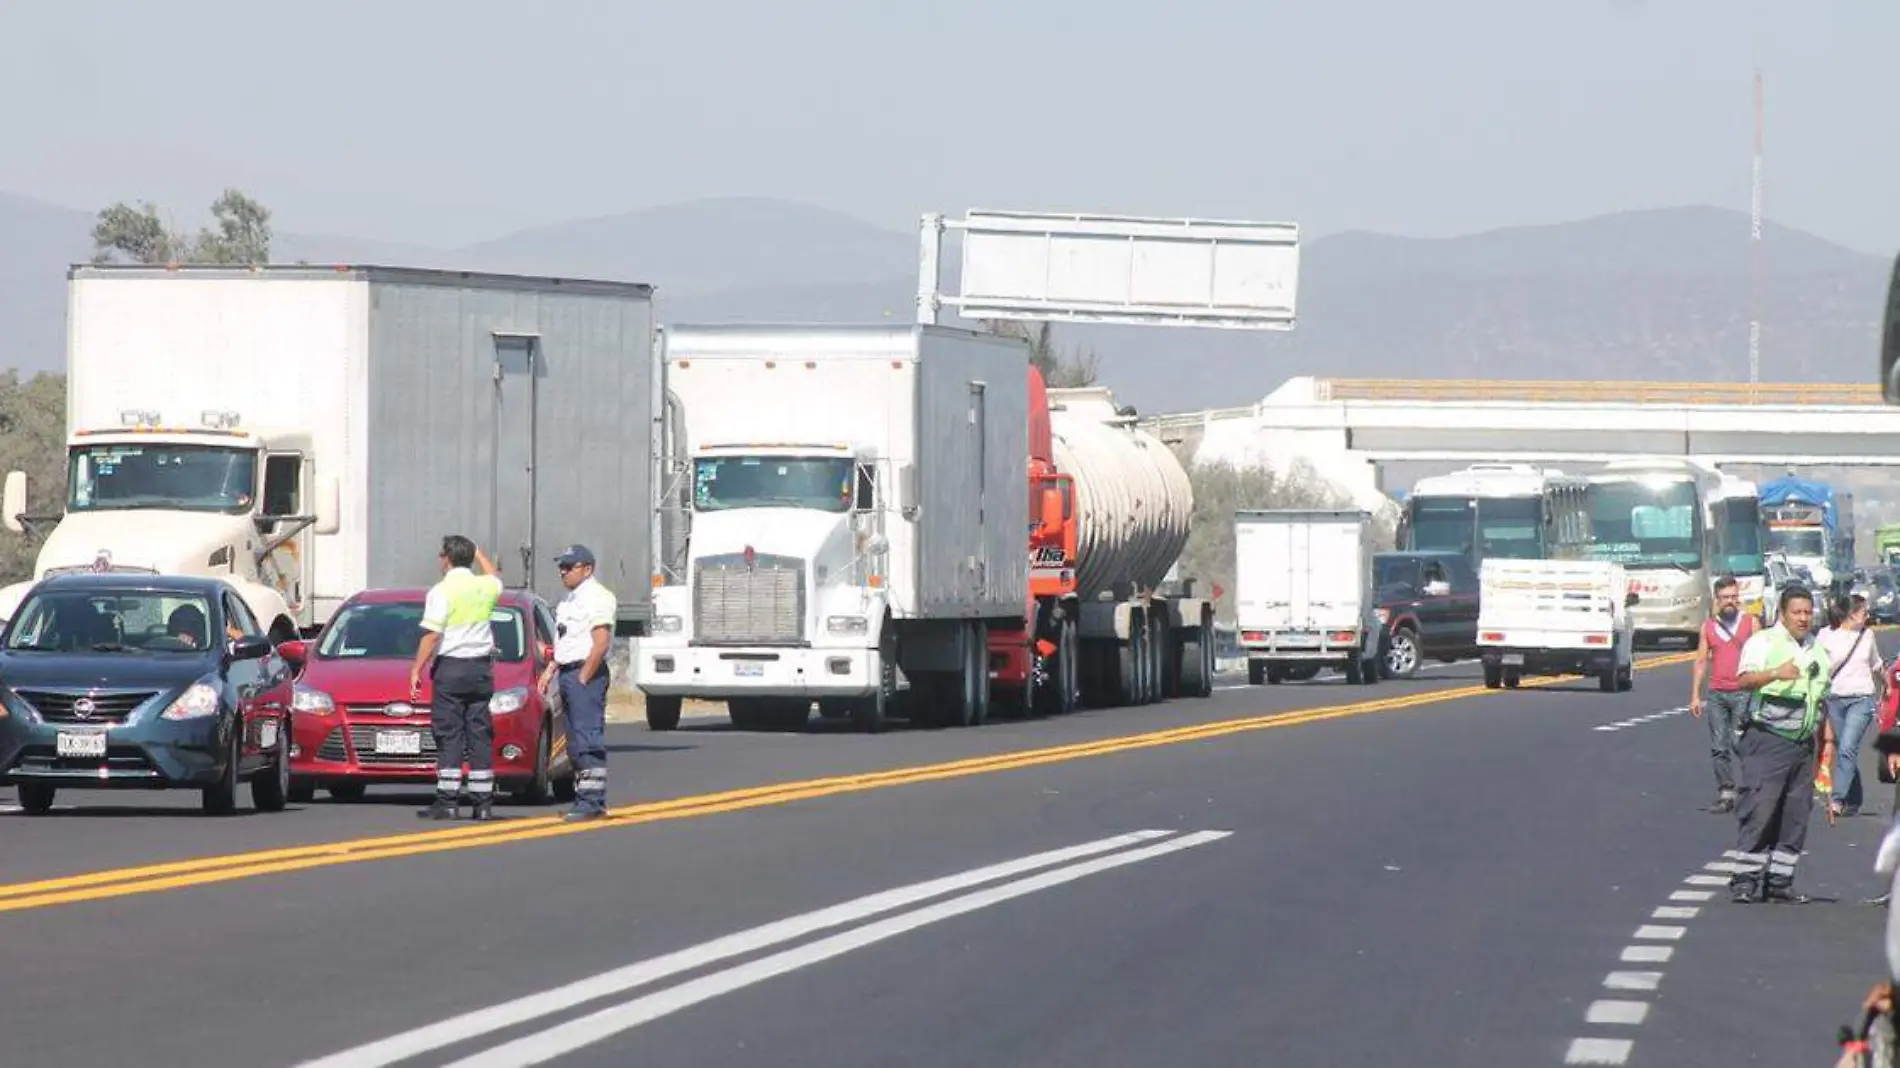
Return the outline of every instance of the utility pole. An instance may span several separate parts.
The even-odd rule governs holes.
[[[1764,139],[1764,85],[1761,71],[1758,65],[1754,75],[1754,132],[1751,191],[1749,371],[1750,386],[1760,384],[1761,329],[1765,283],[1763,249],[1763,161]]]

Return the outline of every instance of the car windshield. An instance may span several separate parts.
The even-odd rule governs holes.
[[[6,647],[11,651],[113,654],[138,653],[202,653],[211,647],[210,605],[203,596],[170,592],[89,589],[34,592],[20,608],[6,637]]]
[[[808,509],[838,513],[847,511],[852,504],[855,461],[841,457],[732,456],[696,459],[694,466],[694,509],[701,511],[767,507]]]
[[[409,602],[357,603],[343,607],[325,629],[316,651],[319,658],[338,660],[407,660],[413,658],[421,640],[422,601]],[[523,620],[520,609],[499,605],[489,619],[497,648],[497,660],[517,663],[524,657]]]
[[[1590,559],[1615,562],[1627,568],[1701,568],[1703,560],[1699,544],[1703,525],[1698,519],[1697,488],[1693,482],[1672,480],[1653,483],[1618,480],[1591,484],[1585,495],[1591,530]]]
[[[256,452],[250,449],[201,445],[139,443],[79,446],[70,450],[68,512],[142,508],[235,513],[250,512],[256,485]]]

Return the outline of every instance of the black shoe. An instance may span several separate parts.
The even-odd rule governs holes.
[[[1746,904],[1753,903],[1758,900],[1757,887],[1751,883],[1730,883],[1731,902],[1735,904]]]
[[[563,821],[571,823],[603,819],[608,815],[604,810],[594,809],[573,809],[563,815]]]
[[[455,801],[436,798],[427,809],[418,810],[417,815],[420,819],[436,821],[450,821],[458,818],[459,808]]]
[[[488,821],[494,819],[493,810],[493,797],[472,802],[470,819],[477,821]]]

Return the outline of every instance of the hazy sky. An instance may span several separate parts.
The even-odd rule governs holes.
[[[1428,236],[1688,202],[1748,207],[1751,69],[1758,55],[1768,78],[1767,214],[1856,248],[1887,254],[1900,247],[1900,1],[1886,0],[1341,0],[1139,3],[1133,0],[633,2],[439,0],[0,0],[0,188],[90,210],[118,198],[155,198],[189,222],[224,184],[251,190],[275,210],[280,229],[459,244],[536,224],[709,196],[762,195],[805,201],[904,229],[919,211],[984,207],[1294,220],[1314,234],[1359,228]]]

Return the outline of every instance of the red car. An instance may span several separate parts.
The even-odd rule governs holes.
[[[284,643],[278,651],[301,668],[292,703],[290,799],[306,803],[320,786],[340,800],[360,799],[370,784],[426,785],[435,782],[436,756],[430,724],[430,685],[425,675],[419,701],[408,694],[408,669],[419,643],[426,589],[365,590],[343,603],[316,641]],[[524,804],[573,799],[574,769],[565,748],[565,722],[557,693],[542,694],[534,684],[552,657],[553,617],[546,604],[529,591],[510,589],[502,595],[491,619],[498,649],[494,669],[495,695],[490,705],[495,730],[493,764],[498,788]]]

